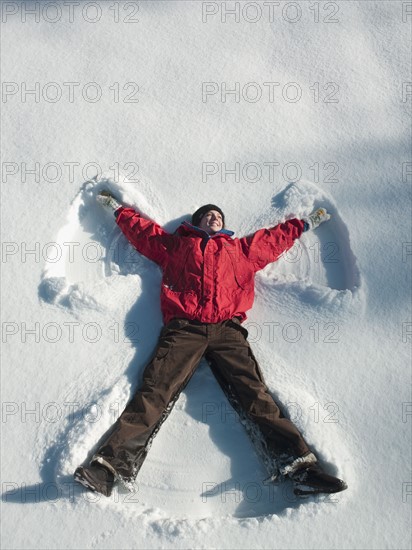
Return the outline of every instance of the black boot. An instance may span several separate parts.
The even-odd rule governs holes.
[[[344,481],[333,476],[325,473],[317,463],[311,464],[304,464],[293,472],[288,474],[289,478],[293,480],[294,484],[294,493],[297,495],[308,495],[322,493],[336,493],[345,490],[348,486]]]
[[[94,463],[89,466],[85,467],[80,466],[75,470],[74,479],[81,484],[91,490],[102,494],[108,497],[110,496],[114,485],[114,477],[113,473],[103,466],[95,463]]]

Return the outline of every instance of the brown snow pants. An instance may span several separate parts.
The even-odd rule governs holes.
[[[258,364],[247,341],[247,330],[240,325],[239,319],[234,318],[223,322],[210,324],[184,319],[173,319],[162,329],[156,350],[150,362],[144,370],[142,384],[113,426],[109,436],[99,448],[92,460],[97,460],[114,470],[121,480],[132,481],[142,465],[151,442],[162,423],[166,419],[179,395],[190,379],[204,355],[207,359],[214,374],[234,407],[239,413],[244,414],[260,433],[266,453],[274,457],[297,458],[310,450],[295,425],[285,417],[271,396],[264,381]]]

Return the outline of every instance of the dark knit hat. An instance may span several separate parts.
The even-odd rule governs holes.
[[[222,217],[223,225],[224,227],[225,219],[224,214],[222,210],[217,206],[212,204],[208,204],[199,208],[192,216],[192,225],[197,226],[199,226],[201,220],[206,213],[212,210],[214,210],[220,213]]]

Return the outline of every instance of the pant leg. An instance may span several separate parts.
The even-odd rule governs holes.
[[[264,380],[256,359],[246,339],[247,331],[236,322],[231,320],[222,324],[214,339],[210,340],[206,355],[212,370],[222,388],[236,410],[241,413],[245,413],[247,417],[259,430],[264,440],[266,449],[269,455],[275,459],[275,463],[288,462],[290,458],[301,456],[310,450],[297,428],[283,413],[270,394]],[[248,430],[249,434],[256,444],[254,434]],[[270,470],[270,474],[276,473]]]
[[[152,440],[163,422],[169,414],[180,393],[190,379],[201,359],[207,346],[206,331],[204,327],[193,325],[183,319],[174,319],[163,328],[152,360],[144,370],[142,384],[114,425],[109,436],[94,455],[93,461],[98,461],[114,470],[117,476],[127,482],[133,480],[142,465]]]

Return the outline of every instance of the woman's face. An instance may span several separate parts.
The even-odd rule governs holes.
[[[221,214],[215,210],[211,210],[205,214],[202,218],[200,222],[199,227],[205,231],[209,234],[212,234],[219,231],[223,228],[223,220]]]

